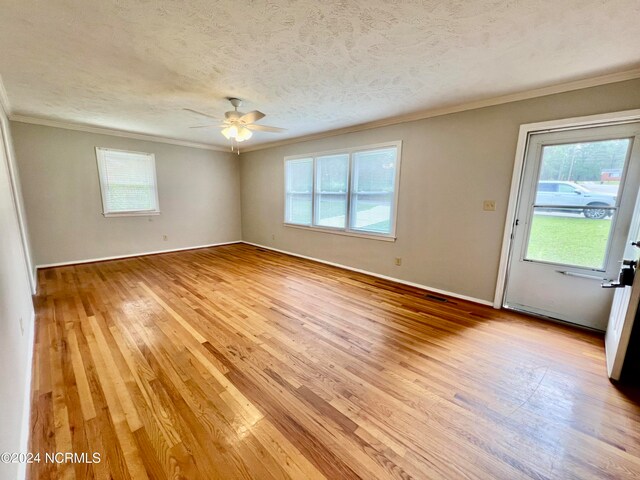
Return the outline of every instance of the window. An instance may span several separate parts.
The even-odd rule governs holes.
[[[140,215],[156,215],[160,213],[158,201],[155,166],[155,158],[153,154],[114,150],[103,148],[96,148],[96,152],[102,197],[103,214],[107,216]]]
[[[312,216],[313,175],[313,158],[293,160],[287,163],[286,168],[286,190],[287,194],[286,205],[286,221],[290,223],[304,225],[310,225]]]
[[[315,203],[316,207],[315,224],[319,226],[340,228],[344,229],[346,225],[347,201],[348,188],[349,158],[349,154],[339,154],[337,155],[323,156],[316,158],[316,188]]]
[[[570,185],[564,184],[559,184],[558,187],[558,191],[561,193],[569,193],[574,194],[579,191]]]
[[[558,188],[557,184],[553,183],[549,183],[539,182],[537,191],[540,192],[557,192]]]
[[[392,209],[394,205],[397,161],[396,148],[388,148],[361,152],[355,152],[353,156],[353,186],[351,194],[352,202],[351,228],[355,230],[386,234],[391,233]]]
[[[285,224],[290,225],[318,229],[351,235],[395,238],[395,222],[397,202],[401,141],[389,144],[349,149],[343,151],[298,157],[285,157]]]

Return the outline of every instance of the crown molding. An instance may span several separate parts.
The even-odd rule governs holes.
[[[0,107],[4,112],[7,117],[9,117],[11,113],[11,107],[3,81],[1,74],[0,77]]]
[[[291,138],[283,140],[244,146],[241,152],[245,153],[351,133],[430,118],[465,111],[488,107],[545,96],[614,83],[640,78],[640,68],[578,80],[535,89],[448,106],[420,111],[373,121],[351,126]],[[13,114],[4,86],[0,76],[0,105],[11,121],[121,137],[215,151],[228,152],[227,148],[208,144],[146,134],[79,123],[56,120],[47,118]]]
[[[36,117],[24,115],[13,114],[9,99],[0,74],[0,107],[11,121],[52,127],[85,132],[108,135],[147,141],[215,151],[228,152],[227,148],[201,143],[147,134],[138,133],[124,130],[101,127],[78,123],[61,121],[42,117]]]
[[[121,137],[153,142],[169,144],[187,147],[224,152],[229,152],[227,148],[196,142],[187,141],[168,137],[164,137],[148,134],[137,133],[125,130],[98,127],[85,124],[60,121],[46,118],[21,115],[9,115],[10,120],[16,122],[46,126],[71,130]]]
[[[579,80],[519,92],[445,107],[424,110],[416,112],[369,122],[347,127],[297,137],[289,139],[244,147],[243,153],[267,149],[292,144],[321,139],[329,137],[425,119],[465,111],[477,109],[561,93],[614,83],[640,78],[640,68]]]

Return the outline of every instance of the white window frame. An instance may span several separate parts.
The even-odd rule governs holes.
[[[101,193],[101,197],[103,210],[103,216],[108,217],[139,216],[149,216],[161,214],[159,203],[157,178],[155,160],[155,156],[153,153],[132,151],[116,149],[104,147],[95,147]],[[147,156],[150,158],[153,171],[153,176],[156,208],[152,210],[138,210],[111,212],[107,212],[106,189],[107,184],[104,166],[106,159],[105,152],[116,152]]]
[[[400,179],[402,148],[402,140],[348,148],[347,148],[288,156],[284,157],[283,169],[284,181],[284,202],[283,206],[284,226],[288,227],[321,232],[393,242],[396,238],[397,219]],[[355,178],[353,174],[354,164],[353,157],[355,153],[386,148],[395,147],[397,152],[393,203],[390,220],[391,230],[389,234],[369,232],[351,228],[351,203]],[[348,154],[348,185],[346,205],[345,228],[320,226],[314,225],[316,218],[316,192],[317,158],[325,155]],[[287,161],[311,158],[313,163],[312,169],[313,175],[311,225],[304,225],[288,222],[286,217],[287,185],[286,181],[287,169]]]

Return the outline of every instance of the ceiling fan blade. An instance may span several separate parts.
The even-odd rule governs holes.
[[[220,120],[216,117],[193,109],[187,108],[183,108],[183,110],[198,114],[203,116],[217,120]]]
[[[207,125],[203,125],[191,126],[188,128],[199,128],[216,127],[221,127],[221,125],[215,124],[209,124]]]
[[[287,129],[276,127],[262,125],[250,124],[249,125],[245,125],[248,129],[252,130],[268,132],[277,133],[285,131]]]
[[[259,111],[255,110],[241,116],[239,120],[244,123],[247,124],[253,123],[265,117],[265,114]]]

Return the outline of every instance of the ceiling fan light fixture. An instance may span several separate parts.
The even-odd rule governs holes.
[[[225,128],[220,132],[228,139],[234,139],[237,137],[238,133],[238,129],[236,125],[232,125],[230,126]]]
[[[238,109],[242,103],[240,99],[233,97],[228,99],[235,109],[224,113],[225,118],[220,126],[222,135],[231,142],[232,151],[238,151],[238,143],[251,139],[255,130],[263,132],[279,133],[286,129],[263,125],[254,123],[265,117],[265,114],[257,110],[246,113],[239,112]],[[188,108],[184,110],[213,119],[217,119],[216,117],[200,111]],[[209,127],[215,125],[197,125],[189,128],[200,128]]]
[[[245,127],[241,127],[238,131],[238,132],[235,138],[237,142],[241,142],[249,139],[252,137],[253,133],[252,131]]]

